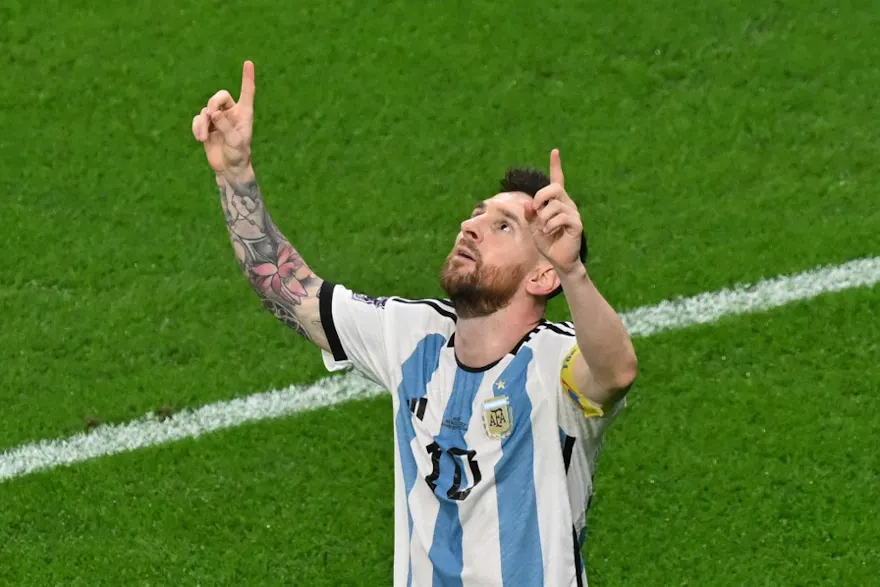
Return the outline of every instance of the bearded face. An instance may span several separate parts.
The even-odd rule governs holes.
[[[449,254],[444,263],[441,275],[441,285],[455,306],[456,312],[461,318],[475,318],[489,315],[507,306],[511,301],[519,288],[526,273],[526,269],[523,265],[495,266],[484,263],[478,252],[471,248],[457,247]]]
[[[458,315],[463,318],[472,318],[490,315],[508,306],[514,299],[520,288],[525,288],[528,275],[540,260],[525,213],[532,197],[524,193],[501,193],[477,204],[470,217],[463,221],[453,249],[445,260],[440,277],[441,285],[453,303]]]

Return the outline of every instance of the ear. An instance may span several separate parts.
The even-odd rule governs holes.
[[[548,296],[560,286],[560,280],[555,270],[549,262],[543,262],[538,264],[532,273],[526,284],[526,290],[529,294],[540,297]]]

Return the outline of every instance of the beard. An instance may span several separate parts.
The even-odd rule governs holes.
[[[526,272],[525,267],[502,268],[483,264],[480,258],[472,262],[461,259],[452,252],[446,259],[442,269],[440,282],[441,286],[448,295],[455,308],[457,315],[462,318],[473,318],[487,316],[507,306],[515,295]]]

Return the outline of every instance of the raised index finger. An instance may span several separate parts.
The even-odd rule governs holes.
[[[564,177],[562,169],[560,153],[558,149],[554,149],[551,151],[550,162],[550,179],[551,183],[555,183],[560,185],[564,185]]]
[[[252,108],[254,103],[255,81],[254,64],[249,60],[244,62],[243,69],[241,89],[239,100],[239,104]]]

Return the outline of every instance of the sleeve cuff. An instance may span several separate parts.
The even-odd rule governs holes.
[[[348,358],[343,348],[334,322],[332,309],[333,305],[333,295],[336,285],[325,280],[320,287],[319,296],[319,314],[322,326],[332,353],[333,359],[338,362],[347,361]]]

